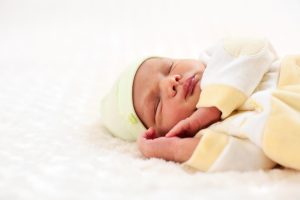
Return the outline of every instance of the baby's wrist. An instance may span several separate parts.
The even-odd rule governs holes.
[[[190,158],[199,142],[200,139],[198,138],[184,138],[182,139],[178,139],[178,140],[175,147],[174,157],[174,161],[181,163],[185,162]]]

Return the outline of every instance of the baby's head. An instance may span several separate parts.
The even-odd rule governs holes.
[[[127,140],[135,140],[137,136],[150,127],[154,127],[156,131],[160,136],[164,135],[179,121],[188,117],[196,110],[196,105],[199,99],[201,90],[199,83],[205,68],[204,64],[200,60],[184,59],[177,59],[157,57],[150,57],[127,69],[127,73],[123,73],[111,92],[107,95],[103,101],[102,110],[103,121],[107,128],[115,135]],[[116,102],[114,99],[118,99]]]

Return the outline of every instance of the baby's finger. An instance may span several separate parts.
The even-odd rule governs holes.
[[[167,137],[172,137],[176,136],[178,137],[183,136],[188,132],[190,131],[189,121],[187,120],[183,120],[181,121],[176,125],[172,128],[166,136]]]
[[[155,139],[156,137],[156,133],[154,128],[152,127],[150,127],[145,133],[144,137],[147,139]]]
[[[181,126],[175,125],[177,126],[175,126],[164,136],[167,137],[175,137],[179,135],[180,135],[182,130],[181,131]]]
[[[165,137],[173,137],[177,136],[177,133],[173,132],[170,132],[166,134]]]

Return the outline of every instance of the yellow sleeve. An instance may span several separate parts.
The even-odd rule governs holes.
[[[234,170],[243,171],[263,169],[270,169],[276,164],[268,158],[259,147],[254,144],[247,139],[244,139],[213,131],[208,129],[203,129],[196,137],[202,136],[199,143],[193,153],[189,160],[182,165],[193,168],[197,170],[206,172]]]
[[[214,106],[218,108],[222,113],[221,119],[225,118],[232,113],[232,111],[239,107],[246,101],[247,97],[244,93],[233,87],[224,85],[217,84],[213,84],[206,87],[201,93],[201,95],[198,103],[196,106],[197,108],[202,107],[210,107]]]
[[[207,129],[206,129],[202,131],[203,136],[201,138],[199,143],[189,160],[185,162],[185,164],[201,171],[208,171],[215,161],[220,155],[227,144],[228,142],[228,136],[223,134],[215,133]],[[199,135],[195,136],[199,138]]]

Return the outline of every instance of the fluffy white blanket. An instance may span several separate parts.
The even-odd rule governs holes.
[[[298,1],[289,0],[275,1],[240,1],[236,0],[224,1],[166,1],[156,0],[150,1],[128,0],[97,1],[63,0],[40,1],[2,0],[0,6],[0,200],[90,199],[240,199],[299,199],[300,173],[286,169],[276,169],[268,171],[209,173],[196,173],[182,169],[178,164],[157,159],[146,159],[142,157],[134,143],[127,143],[112,137],[108,133],[101,125],[101,117],[99,111],[101,97],[105,94],[126,63],[136,57],[148,54],[182,57],[197,57],[199,51],[225,35],[232,34],[265,35],[270,38],[280,55],[288,53],[299,53],[300,15]]]

